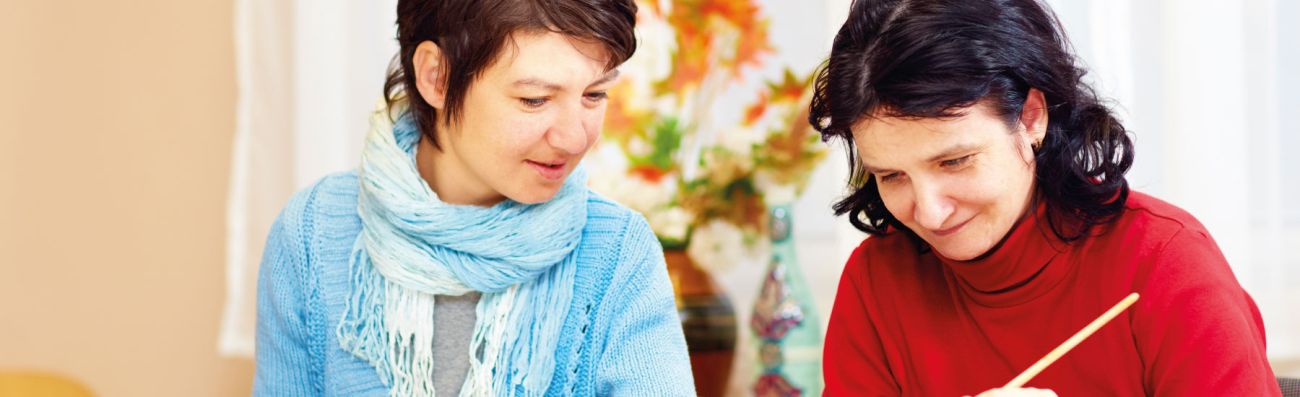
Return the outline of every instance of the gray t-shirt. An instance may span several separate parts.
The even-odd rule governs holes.
[[[477,291],[460,296],[449,296],[439,295],[435,296],[434,373],[434,386],[439,396],[458,396],[467,375],[469,367],[469,348],[476,322],[476,307],[481,295]]]

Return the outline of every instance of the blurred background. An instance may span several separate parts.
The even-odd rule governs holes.
[[[102,396],[232,396],[249,394],[253,365],[251,359],[218,355],[216,343],[225,291],[225,218],[236,99],[232,2],[227,0],[164,1],[157,0],[48,2],[32,0],[1,0],[0,5],[0,372],[49,371],[77,378]]]
[[[42,372],[67,375],[105,396],[248,395],[252,374],[252,297],[261,242],[272,219],[291,192],[329,173],[355,167],[368,113],[378,99],[385,67],[397,47],[392,40],[395,1],[112,0],[55,2],[0,0],[0,374]],[[1300,230],[1300,166],[1287,158],[1300,148],[1300,45],[1300,2],[1287,0],[1197,1],[1050,0],[1100,94],[1111,99],[1136,139],[1137,161],[1129,177],[1134,187],[1187,209],[1210,228],[1240,280],[1263,311],[1274,366],[1279,375],[1300,376]],[[676,96],[637,90],[637,85],[676,75],[672,50],[695,48],[673,30],[685,23],[715,23],[689,14],[716,9],[655,2],[659,14],[640,19],[642,47],[628,65],[627,94],[649,102],[625,102],[614,111],[681,118],[681,147],[669,157],[680,165],[719,147],[751,157],[752,183],[768,210],[750,215],[766,220],[772,208],[789,208],[791,244],[766,243],[775,228],[746,229],[744,221],[715,224],[673,212],[687,192],[658,190],[658,181],[689,180],[716,170],[668,167],[667,178],[644,168],[654,137],[637,131],[648,124],[610,119],[605,142],[588,162],[619,165],[606,181],[644,180],[640,187],[667,201],[640,203],[662,236],[681,245],[732,308],[737,326],[727,395],[748,395],[760,366],[750,325],[773,256],[793,248],[787,263],[804,277],[789,287],[807,294],[801,304],[813,333],[822,331],[846,255],[863,237],[831,214],[828,206],[842,193],[846,167],[839,146],[827,148],[793,183],[773,183],[762,171],[773,136],[797,136],[791,105],[755,109],[757,103],[777,104],[787,72],[798,82],[822,61],[850,1],[716,0],[726,12],[702,40],[732,49],[764,32],[758,50],[709,52],[736,66],[687,84]],[[682,220],[702,233],[671,240]]]

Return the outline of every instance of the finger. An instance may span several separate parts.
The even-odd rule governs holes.
[[[1053,391],[1048,389],[1029,388],[1024,390],[1033,392],[1027,395],[1042,397],[1059,397]]]

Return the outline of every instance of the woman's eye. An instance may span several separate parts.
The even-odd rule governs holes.
[[[606,91],[601,91],[597,92],[591,92],[584,95],[589,101],[598,102],[606,99],[608,95]]]
[[[881,183],[889,183],[898,181],[901,177],[899,173],[892,173],[882,176],[877,176],[877,177]]]
[[[946,160],[942,161],[940,165],[943,167],[949,168],[959,166],[964,164],[970,159],[972,155],[963,156],[958,158]]]
[[[524,105],[531,108],[536,108],[545,105],[548,99],[546,98],[520,98],[519,101]]]

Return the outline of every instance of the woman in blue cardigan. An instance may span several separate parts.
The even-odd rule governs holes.
[[[329,176],[293,197],[270,231],[259,278],[255,396],[321,395],[466,396],[615,395],[673,396],[694,394],[689,361],[659,243],[641,216],[588,190],[580,161],[597,139],[606,107],[606,93],[618,76],[617,67],[634,53],[635,6],[631,0],[400,0],[398,6],[399,53],[386,81],[386,101],[373,115],[358,170]]]

